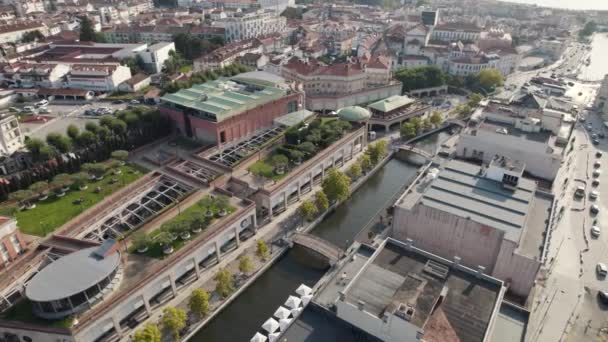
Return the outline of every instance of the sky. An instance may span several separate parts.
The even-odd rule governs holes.
[[[608,0],[507,0],[510,2],[524,3],[531,4],[536,4],[540,6],[547,7],[553,7],[573,9],[589,9],[604,10],[608,10]]]

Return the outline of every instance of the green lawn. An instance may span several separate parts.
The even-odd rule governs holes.
[[[19,228],[23,233],[40,236],[44,236],[50,233],[74,217],[80,214],[85,210],[99,202],[105,197],[143,176],[144,171],[133,166],[127,165],[121,167],[122,174],[116,175],[109,173],[100,181],[89,182],[87,190],[71,190],[64,197],[58,198],[49,192],[49,198],[43,201],[36,202],[36,208],[28,210],[19,211],[16,215]],[[81,197],[85,200],[80,204],[74,204],[73,202]],[[100,193],[93,193],[98,186],[102,188]],[[108,183],[114,178],[118,179],[118,182],[111,184]]]
[[[206,220],[205,225],[201,231],[197,234],[190,232],[191,238],[185,241],[178,237],[172,244],[174,251],[174,253],[203,231],[218,218],[219,209],[208,195],[195,204],[185,209],[182,209],[180,214],[163,224],[169,226],[177,223],[188,222],[195,216],[198,215],[205,214],[209,207],[213,213],[213,217]],[[152,243],[148,246],[148,250],[145,254],[150,257],[157,258],[163,258],[166,256],[162,251],[161,246],[157,243]],[[153,240],[163,231],[159,228],[149,233],[149,237]],[[229,206],[227,210],[227,216],[236,211],[236,208]],[[130,246],[129,252],[136,253],[134,246]]]
[[[270,165],[270,160],[266,159],[267,160],[260,160],[251,165],[249,168],[250,171],[255,174],[263,177],[267,179],[275,181],[275,182],[280,180],[286,176],[290,172],[289,168],[286,169],[283,174],[278,174],[274,172],[274,168]]]
[[[20,301],[6,312],[0,316],[3,320],[10,320],[17,321],[39,325],[55,327],[62,328],[68,328],[72,326],[73,321],[73,317],[69,317],[61,320],[48,320],[42,319],[34,315],[33,312],[32,304],[29,300],[25,299]]]

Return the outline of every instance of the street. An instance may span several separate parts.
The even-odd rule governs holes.
[[[552,235],[545,273],[539,281],[531,308],[532,313],[528,331],[528,341],[579,341],[595,339],[598,334],[608,328],[608,307],[599,301],[597,295],[598,290],[608,290],[607,280],[598,276],[595,269],[598,262],[608,263],[608,232],[603,231],[608,214],[608,184],[600,177],[600,185],[594,188],[591,183],[593,178],[594,163],[599,160],[602,164],[600,171],[608,164],[608,140],[600,139],[599,145],[593,145],[590,139],[591,132],[586,128],[587,123],[591,122],[593,132],[606,131],[600,117],[595,114],[589,114],[584,125],[578,123],[573,134],[576,140],[574,147],[554,184],[554,191],[560,207],[564,207],[563,214]],[[590,231],[595,219],[602,232],[598,238],[591,237]],[[585,196],[579,200],[574,197],[574,191],[579,186],[585,186]],[[591,214],[589,209],[592,204],[599,205],[599,214],[595,215]],[[600,195],[597,200],[590,200],[589,193],[593,190],[599,191]],[[598,150],[604,154],[600,159],[595,156]]]

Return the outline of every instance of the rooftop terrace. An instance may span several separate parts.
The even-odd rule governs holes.
[[[389,239],[370,263],[366,264],[361,272],[346,290],[346,301],[356,306],[363,301],[365,311],[381,319],[385,313],[395,313],[403,303],[413,308],[409,323],[424,329],[425,337],[434,336],[436,341],[453,339],[446,336],[456,336],[461,341],[483,341],[490,321],[495,313],[496,303],[500,300],[502,287],[498,281],[478,276],[474,271],[455,268],[450,265],[417,250],[407,248],[400,242]]]

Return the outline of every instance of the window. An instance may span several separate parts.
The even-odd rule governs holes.
[[[225,143],[226,141],[226,136],[225,131],[221,131],[223,132],[220,132],[220,143]]]
[[[16,252],[19,254],[22,252],[22,249],[19,241],[16,235],[12,235],[10,238],[10,240]]]
[[[2,258],[4,262],[8,262],[10,260],[10,256],[6,247],[3,243],[0,243],[0,253]]]

